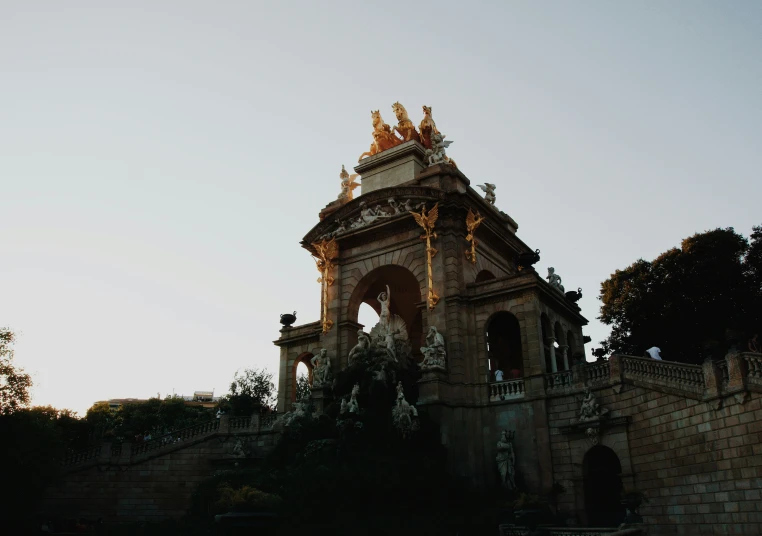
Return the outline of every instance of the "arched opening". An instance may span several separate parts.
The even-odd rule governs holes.
[[[569,370],[567,352],[565,336],[563,329],[560,323],[556,322],[554,326],[555,346],[555,356],[558,370]]]
[[[499,312],[491,317],[487,325],[487,350],[490,381],[499,381],[500,374],[496,377],[495,372],[501,370],[503,379],[523,378],[523,358],[521,342],[521,332],[519,323],[515,316],[507,312]]]
[[[349,302],[348,313],[349,319],[364,324],[364,331],[369,332],[378,320],[381,308],[377,298],[382,292],[386,292],[387,284],[390,292],[390,314],[401,316],[407,327],[409,340],[412,348],[413,358],[417,361],[421,361],[423,357],[419,350],[423,343],[422,308],[421,287],[416,277],[406,268],[396,265],[387,265],[378,268],[365,275],[360,282],[356,285]],[[376,314],[369,313],[368,307]]]
[[[377,311],[371,307],[368,303],[361,303],[358,314],[358,322],[364,326],[363,329],[367,332],[377,323],[379,319],[379,315]]]
[[[302,361],[298,363],[296,370],[296,383],[295,398],[297,401],[305,398],[309,398],[312,384],[312,370]]]
[[[295,361],[293,366],[291,386],[290,400],[293,404],[298,398],[299,384],[299,376],[306,376],[308,385],[312,386],[313,376],[313,370],[310,361],[313,357],[312,353],[307,352],[300,355]]]
[[[598,445],[593,447],[585,454],[583,462],[585,505],[588,521],[588,525],[602,527],[616,527],[623,521],[625,514],[624,508],[620,501],[620,494],[622,489],[621,470],[621,464],[617,455],[613,450],[604,446]]]
[[[551,348],[554,342],[553,334],[550,321],[547,315],[544,312],[541,316],[541,326],[543,347],[545,366],[545,372],[550,373],[554,371],[554,368],[551,362]]]
[[[487,270],[481,270],[477,275],[475,279],[475,283],[479,283],[490,280],[495,279],[495,278],[494,274]]]
[[[568,330],[566,336],[566,343],[568,346],[568,351],[569,359],[570,363],[574,363],[575,356],[578,354],[577,344],[573,332],[570,330]]]

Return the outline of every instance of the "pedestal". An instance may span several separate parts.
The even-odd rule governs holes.
[[[320,387],[315,387],[311,388],[311,401],[315,408],[315,412],[319,415],[323,414],[326,407],[334,400],[329,388],[324,387]]]
[[[442,371],[434,370],[423,372],[422,378],[418,381],[419,395],[416,405],[419,406],[438,402],[446,397],[445,391],[447,386],[446,380],[446,373]]]

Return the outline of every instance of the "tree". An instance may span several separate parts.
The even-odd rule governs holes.
[[[29,391],[32,386],[31,376],[15,366],[13,362],[14,357],[13,346],[15,339],[14,333],[6,328],[0,328],[0,414],[10,413],[29,406],[30,400],[30,395]]]
[[[308,375],[306,374],[301,374],[297,376],[296,389],[296,400],[309,399],[311,395],[311,387]]]
[[[738,330],[748,333],[759,326],[762,311],[759,287],[754,288],[754,280],[761,272],[758,257],[762,257],[762,229],[755,228],[751,249],[748,240],[730,228],[719,228],[684,239],[680,248],[671,249],[650,262],[640,259],[623,270],[618,270],[602,283],[599,299],[603,302],[599,319],[612,327],[611,335],[601,343],[607,352],[641,355],[651,346],[659,346],[665,359],[700,364],[706,357],[719,358],[726,353],[730,336]],[[756,258],[748,255],[753,251]]]
[[[236,372],[230,386],[230,391],[219,404],[219,408],[231,411],[235,415],[251,415],[262,408],[274,408],[277,400],[275,386],[273,382],[273,374],[264,369],[245,369],[242,373]]]

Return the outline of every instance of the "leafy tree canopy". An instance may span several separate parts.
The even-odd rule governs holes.
[[[309,399],[311,395],[311,387],[308,375],[306,374],[302,374],[297,376],[296,389],[296,401]]]
[[[230,386],[230,392],[224,396],[219,405],[220,409],[232,412],[233,415],[251,415],[263,408],[275,408],[277,401],[277,394],[272,373],[264,369],[246,369],[242,372],[236,372]]]
[[[730,228],[712,230],[683,239],[680,248],[671,249],[650,262],[640,259],[623,270],[618,270],[602,283],[599,299],[603,302],[599,319],[612,327],[611,335],[601,343],[607,352],[640,355],[653,346],[658,346],[666,360],[699,363],[709,357],[720,358],[727,352],[728,342],[741,335],[759,331],[762,318],[762,227],[755,227],[750,241]]]
[[[30,395],[29,391],[32,386],[31,376],[13,364],[13,345],[15,338],[14,333],[6,328],[0,328],[0,414],[10,413],[29,406],[30,400]]]

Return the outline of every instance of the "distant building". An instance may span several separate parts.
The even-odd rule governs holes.
[[[214,397],[214,391],[194,391],[193,396],[181,395],[181,397],[187,406],[191,406],[209,408],[214,408],[221,397]],[[128,398],[113,398],[102,401],[97,401],[96,404],[107,403],[112,411],[116,411],[126,404],[145,403],[150,399]]]

